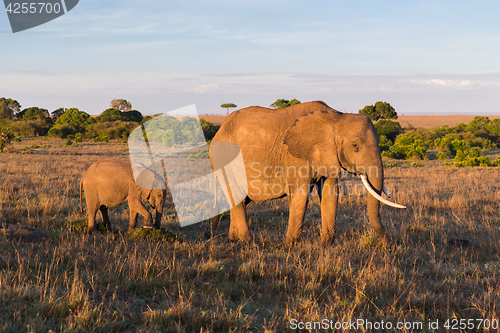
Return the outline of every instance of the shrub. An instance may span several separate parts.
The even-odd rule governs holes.
[[[447,147],[451,154],[453,155],[457,155],[457,153],[459,150],[466,151],[469,149],[470,149],[470,143],[464,140],[459,140],[455,139],[447,144]]]
[[[109,140],[110,140],[108,136],[98,136],[94,138],[94,141],[97,142],[109,142]]]
[[[413,158],[424,159],[428,159],[428,148],[422,140],[416,140],[412,137],[401,136],[397,139],[395,143],[388,152],[384,152],[383,155],[384,156],[390,157],[398,159],[408,159]]]
[[[150,142],[162,142],[165,146],[170,147],[181,145],[197,145],[206,141],[203,133],[198,130],[200,123],[196,118],[186,116],[180,121],[174,117],[165,115],[160,118],[156,119],[145,124]]]
[[[448,157],[446,153],[444,152],[438,152],[436,156],[437,159],[442,160],[447,159]]]
[[[494,148],[496,145],[492,143],[492,141],[488,139],[487,139],[482,142],[482,149],[485,150],[489,150],[494,149]]]
[[[489,132],[488,132],[487,128],[490,122],[489,118],[487,117],[476,116],[467,126],[464,130],[473,134],[476,136],[486,138],[489,136]]]
[[[482,166],[485,167],[491,166],[496,164],[492,163],[490,157],[484,157],[482,151],[479,147],[474,147],[467,151],[465,150],[458,150],[455,158],[453,162],[445,162],[445,165],[451,166],[464,167]]]
[[[113,121],[115,122],[103,122],[89,125],[86,129],[86,137],[90,138],[94,138],[98,136],[107,136],[111,139],[126,139],[130,134],[130,133],[139,125],[135,122]]]
[[[396,138],[396,137],[401,131],[401,127],[399,123],[394,121],[388,120],[379,120],[374,126],[380,136],[383,135],[387,137],[393,143]]]
[[[95,120],[88,114],[76,108],[69,108],[57,119],[55,124],[60,126],[64,125],[68,125],[74,128],[75,132],[80,132],[80,133],[84,132],[86,127],[90,125],[95,123]]]
[[[387,151],[389,150],[392,143],[385,135],[380,135],[380,139],[379,146],[381,152]]]
[[[500,136],[500,119],[494,119],[488,124],[487,129],[490,135],[490,137],[497,137],[497,143]]]
[[[12,121],[9,123],[9,127],[13,133],[17,135],[36,136],[45,136],[49,131],[52,125],[50,119],[40,118],[42,119],[31,120],[23,121],[25,120],[17,121]]]
[[[199,118],[204,135],[207,141],[212,139],[215,135],[217,132],[218,128],[217,128],[210,122],[202,118]]]
[[[11,144],[11,140],[14,139],[14,135],[11,133],[9,129],[5,128],[0,128],[0,152],[4,152],[4,150],[7,146]]]
[[[424,164],[416,162],[406,162],[406,165],[414,166],[419,167],[424,167]]]
[[[383,163],[383,166],[384,168],[399,167],[399,164],[396,162],[389,162],[387,163]]]
[[[70,125],[66,124],[61,124],[63,125],[56,125],[51,128],[48,132],[48,136],[66,139],[69,135],[73,135],[77,132],[76,128]]]

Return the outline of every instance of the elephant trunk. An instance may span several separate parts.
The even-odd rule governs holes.
[[[155,221],[154,226],[155,224],[155,228],[160,229],[161,225],[161,217],[163,213],[163,200],[157,199],[157,202],[155,202],[155,206],[156,212]]]
[[[161,225],[161,221],[162,213],[160,209],[157,209],[156,212],[155,220],[154,225],[155,228],[160,229]]]
[[[374,230],[383,241],[384,245],[388,246],[390,243],[390,238],[380,220],[380,201],[373,195],[367,195],[367,211],[369,219],[371,225]],[[367,176],[372,188],[376,193],[380,197],[383,187],[384,177],[382,162],[376,164],[378,165],[370,166],[366,173]]]

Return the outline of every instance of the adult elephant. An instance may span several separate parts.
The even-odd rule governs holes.
[[[212,145],[217,142],[230,142],[240,147],[245,167],[248,193],[244,200],[230,209],[230,222],[229,239],[248,241],[252,240],[246,219],[246,205],[252,201],[260,201],[289,196],[289,222],[286,238],[287,243],[294,243],[300,239],[311,184],[317,185],[321,205],[322,227],[321,237],[324,244],[330,244],[334,241],[336,212],[338,200],[338,180],[344,170],[361,177],[366,188],[372,195],[367,197],[367,206],[368,216],[372,227],[386,245],[390,244],[390,238],[380,220],[380,202],[399,208],[406,208],[380,197],[383,190],[390,198],[390,193],[384,188],[384,174],[377,133],[371,121],[364,115],[341,113],[331,108],[323,102],[309,102],[277,110],[259,107],[250,107],[234,112],[226,119],[213,139]],[[216,230],[220,217],[214,217],[212,221],[212,230]]]
[[[92,164],[84,174],[80,183],[80,206],[81,212],[83,212],[82,201],[82,187],[84,191],[87,206],[88,220],[88,230],[91,231],[95,229],[95,216],[98,209],[100,211],[104,225],[111,231],[110,221],[108,215],[108,207],[116,207],[128,201],[130,213],[129,231],[136,227],[138,213],[145,218],[145,228],[160,228],[164,202],[166,195],[166,185],[164,180],[158,174],[144,166],[138,164],[136,169],[141,171],[134,180],[131,162],[108,159],[102,159]],[[144,207],[143,201],[148,201],[152,207],[156,210],[156,214],[154,223],[151,215],[148,210]]]

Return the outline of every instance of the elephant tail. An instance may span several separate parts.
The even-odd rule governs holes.
[[[81,180],[80,185],[80,212],[83,213],[82,198],[82,192],[83,180]]]

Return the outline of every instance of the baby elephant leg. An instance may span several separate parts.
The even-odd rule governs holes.
[[[138,214],[142,215],[145,219],[144,229],[145,228],[153,228],[154,226],[152,217],[148,210],[145,208],[141,202],[133,201],[129,201],[130,217],[129,230],[135,228],[137,220],[137,214]]]

